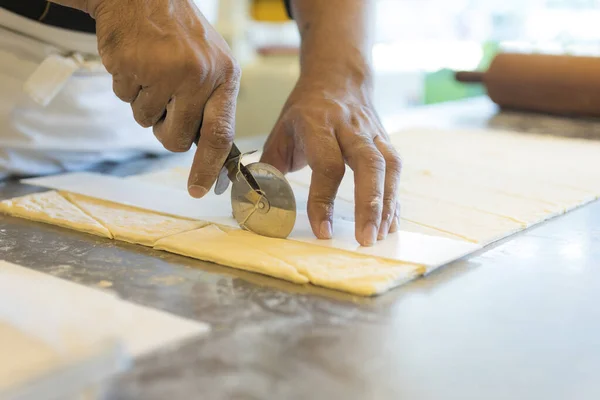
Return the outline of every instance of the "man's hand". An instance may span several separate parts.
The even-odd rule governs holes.
[[[113,77],[113,88],[116,95],[122,100],[131,104],[136,122],[145,127],[153,127],[154,134],[166,149],[175,152],[186,152],[201,133],[188,182],[188,190],[193,197],[201,197],[210,190],[230,150],[234,135],[236,101],[239,88],[240,70],[223,38],[213,29],[191,0],[87,0],[87,10],[96,20],[99,53],[106,68]]]
[[[359,86],[347,85],[336,87],[333,83],[341,79],[324,78],[301,78],[285,106],[279,120],[266,143],[262,160],[273,165],[285,173],[297,170],[309,165],[313,169],[308,204],[308,214],[313,231],[318,238],[326,239],[332,237],[332,215],[337,191],[345,172],[345,162],[354,170],[356,238],[361,244],[367,246],[397,230],[399,214],[397,196],[401,165],[399,157],[390,143],[387,135],[377,115],[368,99],[368,91]]]
[[[373,6],[373,0],[291,0],[292,10],[302,36],[301,57],[301,76],[266,144],[263,160],[273,164],[284,172],[294,171],[308,165],[313,169],[308,206],[308,213],[313,231],[317,237],[324,239],[331,238],[334,200],[347,163],[354,172],[356,240],[365,247],[397,230],[399,220],[398,191],[401,163],[372,105],[371,97],[372,73],[370,64]]]

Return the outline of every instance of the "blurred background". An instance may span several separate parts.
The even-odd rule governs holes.
[[[600,55],[600,29],[596,28],[600,20],[600,0],[377,0],[376,43],[373,50],[375,73],[375,103],[383,119],[404,108],[455,100],[481,95],[485,91],[479,86],[457,84],[453,78],[453,70],[485,69],[495,54],[502,50],[559,54]],[[298,75],[297,49],[299,37],[294,23],[288,19],[281,0],[197,0],[198,6],[226,38],[243,67],[243,76],[238,107],[238,135],[243,136],[268,133]]]

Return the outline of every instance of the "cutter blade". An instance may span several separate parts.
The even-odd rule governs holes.
[[[295,225],[296,215],[296,202],[292,188],[281,172],[271,165],[264,163],[253,163],[244,167],[259,187],[258,191],[252,183],[241,177],[247,174],[243,174],[232,181],[231,199],[232,203],[233,215],[242,228],[264,236],[279,238],[287,238]]]

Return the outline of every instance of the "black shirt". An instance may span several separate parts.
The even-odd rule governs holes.
[[[43,0],[0,0],[0,7],[7,9],[7,10],[28,18],[45,23],[45,24],[75,31],[91,33],[95,33],[95,21],[88,14],[78,10],[62,6]],[[290,0],[283,0],[285,4],[287,12],[291,16]]]

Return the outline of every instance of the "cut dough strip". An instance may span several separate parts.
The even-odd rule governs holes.
[[[326,248],[289,240],[266,238],[246,231],[210,226],[167,237],[156,242],[155,248],[182,255],[268,275],[298,283],[307,283],[364,296],[368,296],[381,293],[421,275],[425,272],[425,267]]]
[[[111,233],[115,239],[131,243],[149,246],[153,246],[156,241],[167,236],[198,228],[208,224],[205,222],[168,216],[102,200],[67,192],[59,193],[82,210],[105,226]]]
[[[107,238],[114,238],[109,230],[77,207],[55,191],[48,191],[41,193],[37,193],[0,202],[0,211],[6,214],[39,222],[47,223]]]
[[[363,296],[379,294],[413,279],[426,272],[426,267],[288,240],[268,238],[237,229],[219,226],[205,222],[172,217],[124,205],[66,192],[49,191],[0,202],[0,210],[9,214],[120,240],[139,244],[201,260],[271,276],[299,284],[311,283],[315,285]]]

